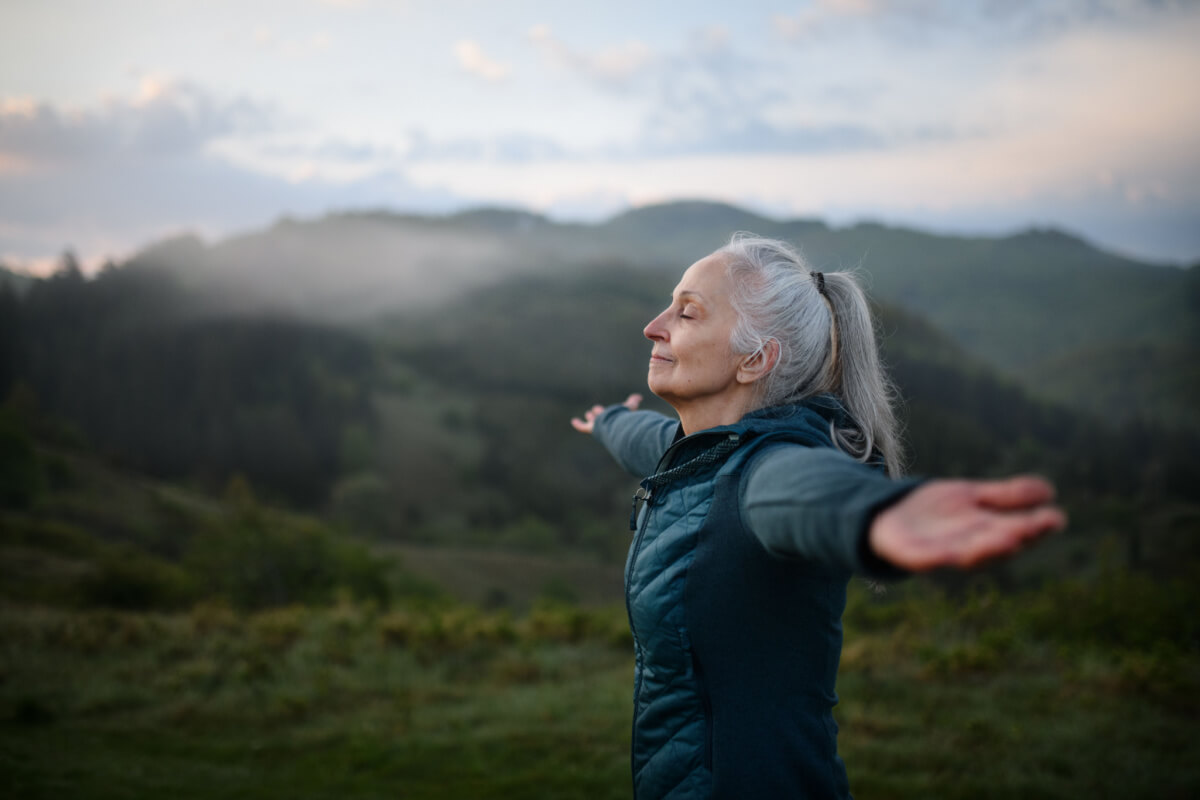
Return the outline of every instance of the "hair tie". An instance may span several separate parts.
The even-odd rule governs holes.
[[[816,284],[818,292],[822,295],[826,296],[826,292],[825,277],[823,273],[824,272],[816,271],[811,273]]]

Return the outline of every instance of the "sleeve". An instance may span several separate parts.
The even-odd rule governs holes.
[[[651,411],[633,411],[623,405],[618,404],[607,408],[595,421],[593,436],[607,449],[622,468],[639,478],[653,474],[662,456],[673,442],[679,427],[679,421]]]
[[[897,578],[908,574],[875,555],[868,546],[868,534],[871,522],[879,511],[901,499],[923,481],[916,479],[896,481],[836,450],[783,444],[771,446],[753,458],[744,475],[741,498],[743,521],[772,555],[818,564],[825,570],[862,574],[874,578]]]

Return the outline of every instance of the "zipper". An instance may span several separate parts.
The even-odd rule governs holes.
[[[634,624],[631,607],[630,588],[634,570],[648,523],[649,511],[647,511],[641,526],[637,525],[637,512],[636,501],[640,499],[649,503],[651,496],[644,481],[635,494],[633,514],[633,527],[637,529],[625,574],[625,600],[632,634],[635,646],[635,650],[640,651],[637,634]],[[655,474],[664,471],[665,466],[669,464],[675,453],[684,443],[694,440],[700,436],[713,435],[707,432],[684,437],[671,445],[659,460],[655,470]]]
[[[631,727],[631,776],[636,778],[637,726],[638,709],[642,685],[642,649],[632,613],[631,590],[632,579],[650,516],[649,495],[644,486],[639,489],[634,501],[631,526],[637,529],[625,572],[625,601],[632,639],[634,644],[637,669],[633,697],[634,706]],[[674,453],[689,437],[685,437],[671,445],[659,460],[654,473],[661,472],[664,466],[669,463]],[[641,525],[637,525],[637,502],[639,498],[646,501],[645,510]]]
[[[637,527],[636,520],[637,511],[636,502],[639,499],[646,501],[648,507],[651,500],[651,494],[643,482],[635,494],[635,503],[633,514],[634,526],[637,530],[625,573],[625,602],[636,653],[641,651],[631,609],[630,587],[636,563],[648,524],[649,514],[648,509],[641,525]],[[702,437],[726,436],[730,434],[706,431],[701,433],[686,436],[671,445],[659,460],[655,470],[655,474],[662,472],[671,461],[678,450],[686,443],[698,440]]]
[[[642,650],[633,617],[630,590],[631,581],[650,513],[647,505],[642,525],[636,535],[628,561],[625,578],[625,599],[628,618],[635,651],[636,676],[633,697],[634,706],[631,723],[631,746],[630,753],[631,777],[635,780],[634,789],[636,795],[637,718],[642,684],[642,665],[643,659]]]
[[[637,531],[636,521],[639,509],[638,504],[640,500],[649,504],[655,491],[669,485],[677,479],[688,476],[718,462],[723,457],[738,446],[741,437],[738,433],[728,432],[725,441],[707,450],[703,450],[691,459],[671,469],[662,469],[663,465],[669,463],[673,451],[690,439],[696,442],[701,435],[710,438],[716,433],[706,431],[691,437],[686,437],[673,444],[661,457],[654,473],[642,480],[632,499],[629,526],[631,531]]]

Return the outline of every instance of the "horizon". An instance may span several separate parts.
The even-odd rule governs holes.
[[[81,0],[51,0],[0,10],[0,263],[43,271],[69,249],[90,269],[187,230],[210,242],[267,226],[284,217],[307,219],[371,208],[432,217],[488,206],[516,208],[560,222],[597,223],[632,209],[687,199],[726,203],[775,220],[819,219],[836,228],[870,222],[952,236],[1001,236],[1039,227],[1061,229],[1103,250],[1154,264],[1200,263],[1200,101],[1188,82],[1200,69],[1200,4],[1143,0],[1063,0],[1054,4],[869,0],[751,1],[735,12],[706,1],[667,13],[629,0],[568,6],[529,0],[480,5],[462,1],[304,0],[282,8],[269,0],[229,3],[116,0],[101,7]]]
[[[701,204],[721,206],[749,213],[773,223],[813,222],[824,225],[832,231],[852,230],[857,227],[874,225],[936,237],[954,239],[1005,239],[1032,233],[1058,233],[1072,238],[1097,251],[1154,267],[1173,269],[1189,269],[1200,265],[1200,259],[1192,264],[1152,260],[1104,246],[1075,231],[1054,225],[1028,225],[1007,231],[941,231],[917,225],[894,224],[876,219],[864,218],[836,224],[816,216],[778,217],[741,205],[697,198],[680,198],[618,210],[600,219],[563,219],[534,210],[511,205],[483,204],[442,212],[427,212],[382,208],[333,209],[312,215],[283,214],[263,225],[225,232],[216,236],[205,236],[196,231],[183,229],[140,244],[118,257],[85,258],[70,247],[65,247],[55,256],[31,262],[15,263],[0,256],[0,269],[28,278],[47,278],[60,270],[69,253],[86,277],[93,278],[108,264],[120,267],[148,250],[180,240],[194,239],[207,249],[240,237],[262,234],[283,223],[309,224],[328,219],[381,214],[423,220],[445,220],[480,212],[492,212],[535,216],[555,225],[581,225],[591,227],[602,227],[625,215],[643,210],[674,205]]]

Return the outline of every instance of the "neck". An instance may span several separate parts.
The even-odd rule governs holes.
[[[683,433],[687,435],[712,428],[736,423],[747,413],[753,409],[752,395],[739,393],[733,396],[704,398],[690,403],[671,403],[680,420]]]

